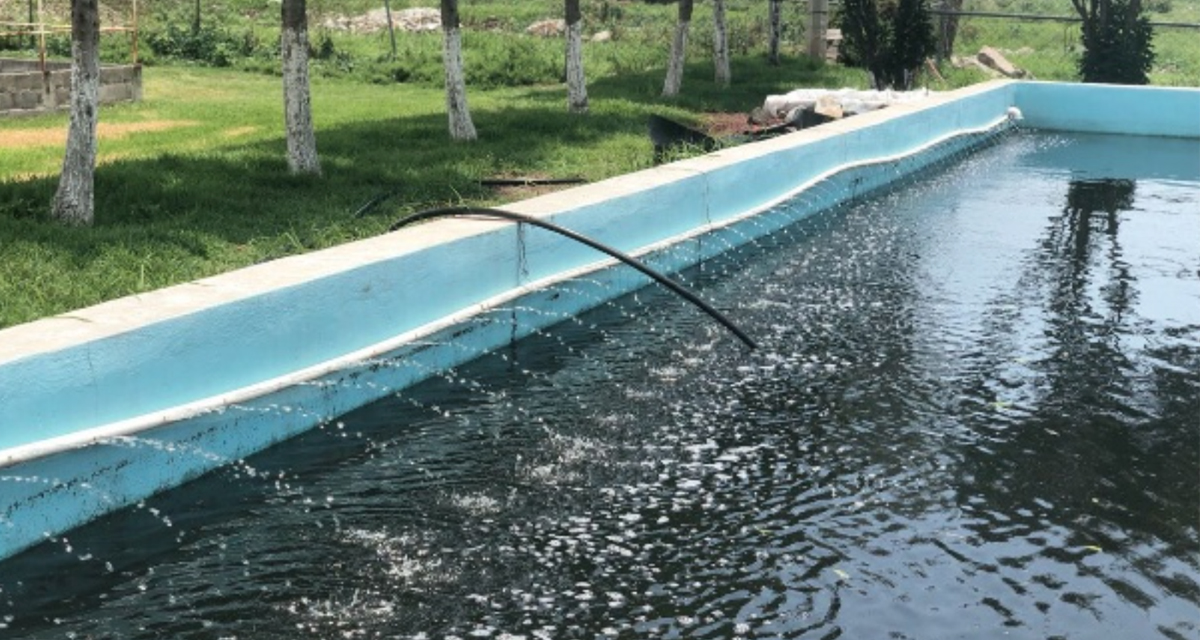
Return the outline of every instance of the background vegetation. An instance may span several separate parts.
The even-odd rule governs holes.
[[[865,87],[865,74],[801,56],[804,3],[787,3],[784,61],[778,68],[766,64],[766,2],[728,0],[733,50],[733,86],[724,90],[713,83],[709,3],[698,4],[682,95],[667,101],[660,96],[675,8],[622,0],[584,2],[587,34],[610,30],[613,40],[584,46],[591,112],[583,117],[568,115],[562,77],[563,41],[524,35],[527,24],[561,15],[561,2],[478,0],[462,3],[470,102],[480,141],[454,145],[448,140],[441,83],[440,34],[399,34],[394,58],[386,31],[359,36],[321,26],[329,16],[358,14],[379,6],[368,0],[310,0],[314,114],[325,176],[319,179],[290,177],[284,158],[282,102],[277,53],[279,3],[270,0],[203,1],[199,31],[195,29],[194,2],[155,2],[142,18],[141,58],[144,62],[145,101],[102,109],[94,228],[66,228],[50,222],[48,211],[65,140],[66,114],[0,118],[0,327],[381,232],[398,217],[423,208],[460,203],[492,205],[529,196],[531,189],[497,190],[480,185],[481,178],[512,176],[603,178],[651,166],[652,152],[645,121],[652,112],[701,126],[711,112],[746,113],[769,95],[800,87]],[[1041,50],[1013,56],[1041,78],[1073,78],[1077,57],[1063,24],[998,24],[972,18],[959,33],[963,48],[987,44],[1017,50],[1030,33],[1056,44],[1054,56]],[[1198,85],[1196,43],[1188,55],[1161,45],[1153,79]],[[985,79],[981,72],[944,67],[945,80],[925,77],[918,83],[943,90]],[[127,61],[131,49],[126,34],[105,35],[104,56],[108,61]],[[1194,1],[1156,0],[1169,6],[1164,19],[1200,19]],[[0,37],[0,55],[33,55],[26,40]],[[108,25],[121,22],[127,6],[105,2]],[[1049,0],[990,0],[997,6],[1047,5]],[[396,0],[396,11],[419,3]],[[2,11],[25,6],[7,0]]]

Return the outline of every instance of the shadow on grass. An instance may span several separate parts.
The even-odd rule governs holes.
[[[661,95],[666,69],[655,69],[636,73],[601,78],[589,84],[589,95],[628,100],[648,105],[667,105],[694,112],[747,112],[762,104],[767,95],[784,93],[799,88],[839,88],[847,86],[862,87],[866,81],[861,72],[836,65],[829,65],[805,57],[784,57],[778,66],[770,65],[764,56],[751,55],[731,58],[731,85],[725,88],[715,83],[715,68],[710,58],[686,63],[680,95],[668,98]]]

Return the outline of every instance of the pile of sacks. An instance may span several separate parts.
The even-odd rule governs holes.
[[[934,94],[927,90],[902,91],[842,89],[838,90],[820,89],[798,89],[786,94],[768,96],[761,108],[752,113],[752,120],[756,117],[769,120],[797,121],[803,111],[815,113],[830,119],[838,119],[879,109],[890,105],[920,101]]]

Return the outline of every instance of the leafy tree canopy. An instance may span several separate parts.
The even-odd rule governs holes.
[[[916,71],[935,50],[936,43],[933,26],[926,0],[844,0],[833,22],[841,29],[843,38],[840,53],[842,63],[868,70],[875,88],[907,89],[911,87]]]

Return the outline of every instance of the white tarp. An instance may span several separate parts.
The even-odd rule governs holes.
[[[910,91],[872,90],[844,89],[839,90],[821,89],[798,89],[782,95],[771,95],[764,100],[763,109],[767,115],[773,118],[791,119],[797,109],[815,109],[820,102],[824,110],[836,105],[844,115],[853,115],[882,108],[894,104],[918,101],[933,94],[925,89]]]

